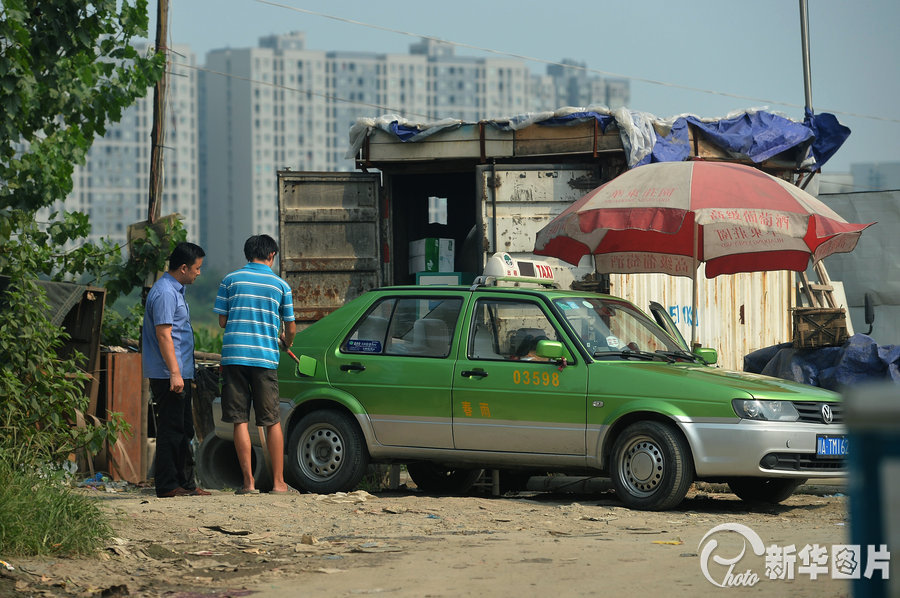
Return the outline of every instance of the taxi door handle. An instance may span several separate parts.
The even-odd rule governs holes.
[[[344,364],[339,367],[343,371],[363,371],[366,369],[365,366],[359,363],[353,363],[349,364]]]
[[[464,377],[478,377],[483,378],[488,376],[488,372],[478,369],[480,370],[465,370],[460,373]]]

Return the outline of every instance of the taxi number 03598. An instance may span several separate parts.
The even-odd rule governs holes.
[[[559,386],[559,372],[540,371],[513,370],[513,383],[515,384],[553,386]]]

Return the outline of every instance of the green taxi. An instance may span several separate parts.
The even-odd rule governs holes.
[[[370,463],[404,463],[417,486],[425,491],[458,492],[469,488],[484,469],[499,470],[506,487],[531,475],[553,472],[610,477],[618,498],[629,507],[652,510],[670,509],[680,503],[694,480],[725,481],[741,499],[779,503],[809,477],[845,476],[846,439],[839,394],[806,385],[714,367],[716,352],[709,348],[690,353],[662,308],[652,310],[652,317],[624,299],[604,295],[545,287],[539,276],[477,281],[472,287],[414,286],[381,288],[363,295],[297,334],[291,350],[298,363],[283,358],[280,371],[281,395],[290,401],[283,413],[287,443],[284,475],[294,487],[317,494],[351,490],[359,483]]]

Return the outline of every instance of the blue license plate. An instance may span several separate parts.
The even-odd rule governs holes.
[[[842,457],[848,455],[848,438],[844,435],[817,435],[816,450],[817,456],[834,457]]]

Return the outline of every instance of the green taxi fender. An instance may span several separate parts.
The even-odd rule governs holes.
[[[368,413],[355,397],[343,391],[323,385],[303,391],[293,396],[290,400],[294,405],[288,420],[288,428],[291,429],[296,422],[309,412],[319,409],[325,409],[338,407],[346,410],[355,417],[368,441],[374,438]]]
[[[598,446],[588,447],[589,454],[595,454],[599,456],[601,461],[605,463],[617,435],[628,425],[637,421],[652,419],[656,420],[665,419],[680,429],[680,423],[686,419],[697,419],[697,414],[689,415],[682,406],[674,405],[669,398],[629,398],[623,401],[621,405],[609,413],[605,413],[603,418],[592,423],[603,425],[603,432],[597,436]],[[734,412],[730,401],[695,400],[690,402],[697,406],[711,404],[716,408],[710,409],[706,407],[710,414],[701,417],[709,417],[733,419],[736,424],[740,420]],[[746,398],[753,398],[748,393]],[[678,399],[680,403],[685,399]]]

